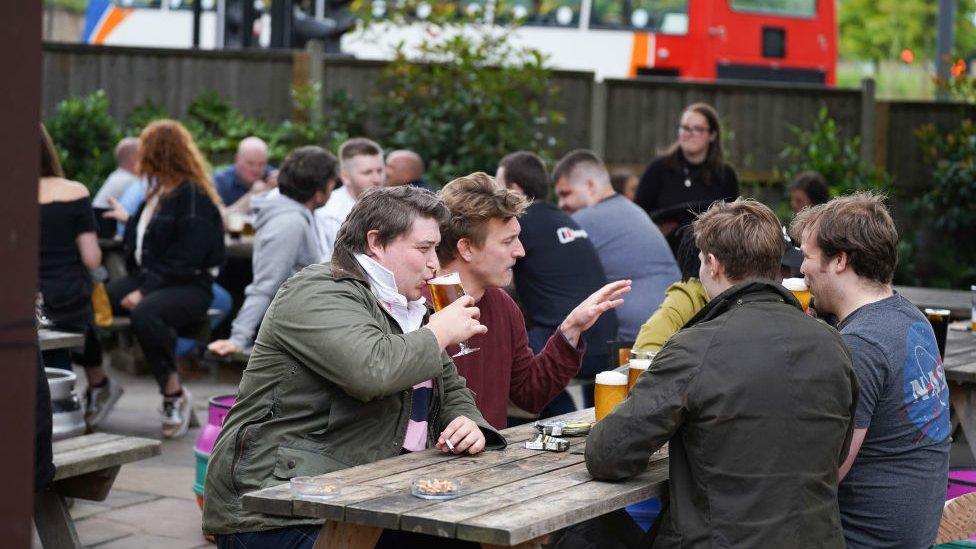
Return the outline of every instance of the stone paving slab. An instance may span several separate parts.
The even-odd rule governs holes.
[[[143,534],[137,535],[116,540],[102,545],[97,545],[98,549],[182,549],[213,548],[214,546],[205,542],[197,545],[189,544],[186,541],[168,537]]]

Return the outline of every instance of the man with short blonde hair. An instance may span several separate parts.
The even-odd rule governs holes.
[[[776,281],[783,249],[780,225],[772,211],[758,202],[741,199],[731,203],[714,203],[694,224],[701,259],[700,278],[711,300],[659,350],[650,368],[640,376],[629,397],[592,428],[585,449],[588,471],[599,480],[619,480],[645,472],[650,454],[666,443],[670,443],[670,507],[664,510],[654,547],[711,547],[719,540],[725,547],[843,547],[837,498],[838,471],[846,453],[857,387],[848,352],[838,334],[824,324],[804,314],[794,296]]]
[[[442,266],[438,274],[458,272],[466,294],[474,298],[480,312],[479,320],[488,328],[487,333],[474,336],[468,345],[481,350],[454,359],[459,371],[475,394],[479,409],[493,427],[505,428],[509,401],[531,413],[538,413],[561,391],[579,371],[585,346],[580,335],[592,326],[603,313],[622,304],[620,297],[630,289],[629,280],[606,285],[589,296],[566,316],[539,354],[534,354],[528,343],[525,321],[518,307],[503,289],[512,283],[515,261],[525,255],[519,238],[520,226],[518,219],[528,204],[523,194],[500,187],[492,177],[480,172],[449,182],[440,193],[451,214],[450,220],[442,224],[438,256]]]
[[[817,312],[834,314],[839,320],[837,327],[851,353],[860,388],[850,452],[840,470],[839,504],[847,547],[928,547],[934,542],[943,512],[949,460],[950,432],[948,389],[934,333],[925,316],[911,302],[894,292],[891,283],[897,263],[898,232],[880,194],[856,193],[799,212],[791,228],[794,235],[802,239],[803,264],[800,269],[814,298]]]

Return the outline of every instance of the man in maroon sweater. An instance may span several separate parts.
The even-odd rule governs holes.
[[[493,178],[480,172],[451,181],[440,193],[452,215],[450,221],[441,228],[442,239],[437,250],[441,265],[438,275],[459,272],[465,292],[473,297],[480,312],[480,322],[488,328],[487,333],[474,336],[468,342],[469,346],[480,350],[454,359],[457,368],[475,394],[478,408],[493,428],[506,428],[508,400],[526,411],[538,413],[561,391],[579,371],[584,348],[580,335],[594,324],[601,314],[621,304],[621,296],[631,289],[629,279],[608,284],[587,298],[568,315],[538,355],[534,355],[528,344],[525,321],[517,305],[502,288],[511,284],[514,264],[525,252],[518,237],[520,230],[518,219],[528,205],[523,196],[496,184]],[[454,355],[458,348],[452,347],[447,351]]]

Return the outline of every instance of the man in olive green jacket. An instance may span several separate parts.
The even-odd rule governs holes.
[[[282,284],[263,321],[239,389],[236,403],[228,415],[210,459],[205,486],[204,530],[232,544],[244,543],[249,547],[281,546],[285,535],[315,536],[315,519],[278,517],[243,510],[242,495],[301,476],[317,475],[394,456],[405,451],[408,424],[416,433],[415,386],[426,384],[430,405],[420,412],[426,421],[426,442],[420,430],[419,447],[436,447],[446,452],[449,438],[456,453],[472,453],[505,446],[504,438],[490,427],[475,406],[475,399],[443,348],[485,331],[470,297],[466,296],[428,318],[419,293],[438,267],[435,248],[440,239],[439,225],[449,213],[439,198],[426,190],[407,186],[374,190],[360,199],[340,231],[331,264],[311,265]],[[411,331],[401,328],[408,311],[417,323],[428,321],[422,328]],[[385,275],[390,282],[384,286],[373,273]],[[410,445],[419,445],[415,436]]]
[[[756,202],[740,200],[732,203],[717,202],[694,223],[701,261],[700,278],[712,300],[661,348],[649,369],[640,376],[629,397],[592,429],[585,447],[587,470],[599,480],[620,480],[645,471],[650,454],[669,441],[670,504],[660,513],[652,548],[741,548],[844,548],[838,501],[838,469],[847,453],[852,435],[852,420],[858,389],[848,350],[836,330],[804,314],[792,294],[777,283],[783,246],[779,222],[768,208]]]

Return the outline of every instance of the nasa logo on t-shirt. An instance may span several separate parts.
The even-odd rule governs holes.
[[[588,238],[586,231],[582,229],[573,229],[569,227],[561,227],[556,230],[557,238],[560,244],[567,244],[572,242],[577,239],[581,239]]]
[[[943,441],[949,434],[949,394],[942,362],[934,335],[928,322],[915,322],[909,328],[906,335],[906,352],[903,370],[903,401],[905,413],[913,424],[920,430],[922,436],[934,441]]]

